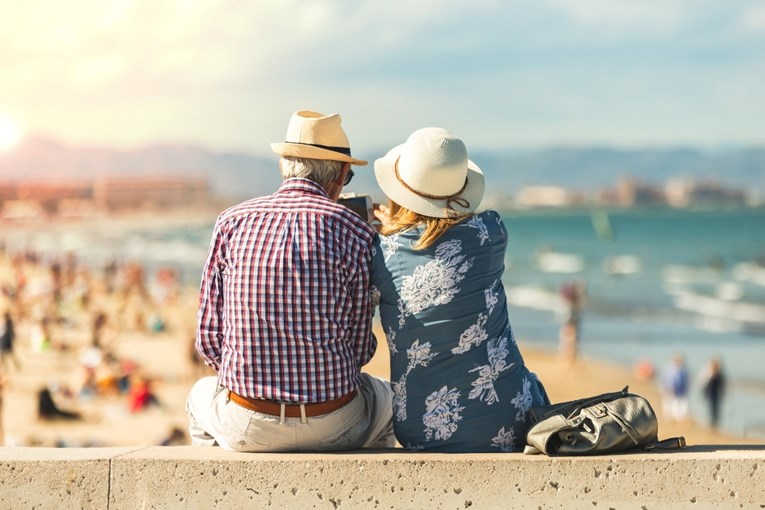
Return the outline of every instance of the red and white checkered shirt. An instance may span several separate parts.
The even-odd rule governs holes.
[[[358,387],[360,368],[370,360],[376,348],[376,340],[372,333],[372,312],[370,296],[371,245],[375,231],[363,220],[348,209],[332,201],[320,186],[307,179],[296,178],[285,181],[276,193],[244,202],[221,213],[217,220],[202,278],[196,347],[208,365],[217,370],[219,383],[234,392],[247,397],[300,403],[319,402],[335,399]]]

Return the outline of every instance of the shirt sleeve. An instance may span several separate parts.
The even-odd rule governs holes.
[[[364,255],[359,261],[359,266],[353,281],[353,301],[351,338],[353,342],[357,365],[360,368],[368,363],[376,351],[377,341],[372,331],[372,320],[373,312],[372,299],[370,293],[370,282],[371,246],[367,245],[363,251]]]
[[[223,238],[219,219],[215,227],[202,277],[197,318],[196,348],[206,364],[217,371],[220,366],[222,338],[223,338],[222,325],[223,300],[221,272],[219,262],[223,244]]]

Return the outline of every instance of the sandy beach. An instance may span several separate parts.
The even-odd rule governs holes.
[[[41,350],[34,342],[34,330],[42,299],[51,284],[44,268],[26,263],[23,271],[28,277],[27,285],[40,290],[24,307],[23,314],[14,308],[17,333],[15,348],[19,366],[3,363],[2,429],[5,446],[137,446],[158,445],[169,438],[174,427],[183,431],[185,436],[172,439],[169,444],[188,444],[184,403],[189,388],[197,377],[210,372],[192,362],[190,347],[194,330],[197,297],[194,289],[183,289],[171,298],[158,299],[154,294],[107,293],[101,284],[93,284],[88,306],[75,305],[72,296],[63,296],[60,306],[61,316],[50,327],[51,347]],[[638,380],[629,368],[594,359],[578,359],[571,367],[559,361],[555,353],[533,348],[521,339],[520,344],[527,364],[543,381],[552,400],[558,402],[618,390],[629,384],[631,391],[647,397],[660,417],[660,439],[684,434],[689,444],[748,444],[754,440],[725,435],[692,422],[673,423],[662,416],[660,395],[655,381]],[[91,342],[93,318],[100,311],[109,316],[102,337],[102,351],[110,353],[113,367],[130,362],[132,379],[149,380],[158,404],[131,412],[128,393],[115,391],[114,386],[96,382],[98,390],[90,393],[81,391],[83,368]],[[78,420],[39,420],[37,414],[38,391],[49,387],[58,407],[81,414]],[[377,355],[363,370],[384,378],[389,377],[388,356],[383,334],[378,323],[376,333],[380,341]],[[14,278],[10,259],[0,257],[0,283],[6,284]],[[0,301],[0,312],[12,305],[7,297]],[[161,319],[162,327],[157,327],[157,319]]]

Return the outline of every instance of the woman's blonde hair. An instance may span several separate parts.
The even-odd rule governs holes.
[[[392,201],[389,202],[390,212],[390,221],[380,229],[381,234],[385,235],[389,235],[413,229],[421,225],[425,226],[424,232],[413,246],[417,250],[423,250],[433,245],[448,229],[472,215],[472,213],[452,216],[448,218],[436,218],[423,215],[410,210]]]

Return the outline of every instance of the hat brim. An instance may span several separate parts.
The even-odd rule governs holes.
[[[271,147],[274,152],[282,156],[300,157],[305,158],[338,161],[351,163],[358,166],[366,166],[369,162],[357,159],[342,153],[309,145],[285,142],[283,143],[272,143]]]
[[[383,157],[374,161],[374,172],[378,184],[387,197],[396,203],[412,211],[426,216],[438,218],[447,218],[454,214],[449,212],[446,199],[434,199],[421,196],[408,189],[397,179],[395,168],[405,143],[393,148]],[[457,214],[468,214],[474,212],[480,204],[485,190],[485,180],[482,170],[473,162],[468,159],[467,178],[467,184],[460,198],[465,199],[470,206],[464,207],[453,201],[450,207]]]

